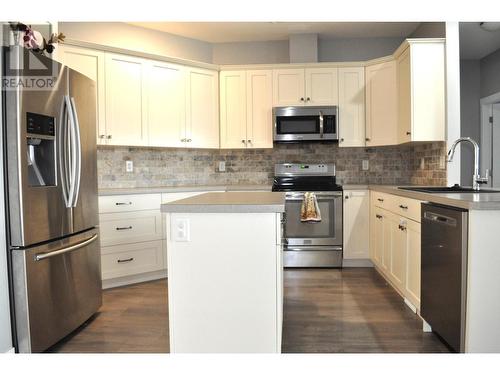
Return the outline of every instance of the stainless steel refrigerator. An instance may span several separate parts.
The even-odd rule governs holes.
[[[6,75],[6,66],[19,63],[19,79],[23,79],[22,61],[32,59],[47,65],[52,64],[54,78],[50,89],[32,89],[21,87],[4,91],[5,170],[10,260],[11,297],[14,308],[16,347],[19,352],[41,352],[50,347],[90,318],[102,304],[97,186],[95,81],[50,59],[18,47],[5,47],[2,52],[4,67],[2,75]]]

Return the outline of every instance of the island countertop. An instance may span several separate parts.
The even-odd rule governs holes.
[[[281,213],[285,211],[285,193],[277,192],[214,192],[203,194],[188,198],[166,203],[161,205],[161,212],[194,213]]]

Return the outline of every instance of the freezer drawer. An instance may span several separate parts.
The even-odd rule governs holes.
[[[102,303],[101,271],[100,260],[100,247],[97,229],[92,230],[35,247],[21,250],[12,250],[16,322],[19,352],[26,353],[43,351],[51,346],[82,324],[98,310]]]

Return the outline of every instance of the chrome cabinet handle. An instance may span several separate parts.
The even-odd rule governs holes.
[[[404,210],[408,209],[408,206],[403,205],[399,205],[400,208]]]
[[[125,205],[132,205],[132,202],[116,202],[115,204],[116,206]]]
[[[40,253],[35,256],[35,261],[38,261],[52,257],[66,253],[76,250],[77,250],[88,245],[93,242],[98,238],[98,234],[94,234],[93,236],[76,244],[53,251],[52,251],[48,253]]]
[[[125,259],[121,260],[123,259],[119,259],[118,258],[117,263],[124,263],[133,261],[134,259],[132,256],[131,258]]]
[[[381,219],[384,217],[381,215],[377,214],[375,215],[377,219]]]
[[[133,228],[132,226],[129,226],[125,227],[116,227],[115,229],[118,231],[125,230],[129,230]]]

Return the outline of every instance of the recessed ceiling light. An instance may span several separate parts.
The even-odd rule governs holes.
[[[480,22],[480,27],[485,30],[488,31],[492,32],[500,30],[500,22]]]

